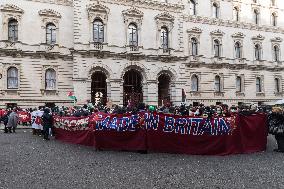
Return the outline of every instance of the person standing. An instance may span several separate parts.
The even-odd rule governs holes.
[[[46,108],[45,107],[44,112],[42,116],[42,120],[43,130],[44,136],[44,140],[49,140],[49,132],[50,128],[52,128],[53,121],[53,117],[51,113],[50,112],[49,108]]]
[[[7,133],[8,133],[8,129],[7,126],[9,118],[9,116],[11,112],[9,109],[8,112],[4,115],[2,119],[4,124],[4,132]]]
[[[17,109],[15,107],[9,116],[8,119],[7,127],[10,133],[11,133],[13,132],[11,131],[12,129],[14,134],[19,120],[19,117],[17,113],[16,114]]]

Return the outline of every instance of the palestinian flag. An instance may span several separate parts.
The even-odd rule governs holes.
[[[77,99],[73,92],[69,92],[67,96],[75,102],[77,102]]]

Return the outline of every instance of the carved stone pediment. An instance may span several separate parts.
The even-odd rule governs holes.
[[[197,34],[201,34],[202,32],[203,31],[199,28],[196,27],[192,28],[188,30],[187,29],[187,33]]]
[[[238,32],[234,34],[231,36],[234,38],[244,38],[245,36],[242,32]]]
[[[144,14],[144,13],[134,7],[131,8],[126,10],[122,12],[123,16],[126,17],[137,17],[142,18]]]
[[[88,16],[91,23],[92,21],[93,23],[94,19],[98,18],[102,20],[105,24],[107,22],[109,11],[110,11],[109,8],[101,4],[97,1],[95,4],[91,4],[87,6],[87,8]]]
[[[7,5],[3,5],[0,7],[0,11],[3,12],[8,12],[12,13],[23,14],[24,12],[24,10],[15,5],[9,4],[5,4]]]
[[[158,20],[163,21],[174,22],[175,19],[174,16],[173,16],[166,12],[165,12],[163,13],[162,13],[156,16],[155,19]]]
[[[284,40],[283,39],[279,37],[274,37],[276,38],[273,38],[272,37],[271,42],[280,43]]]
[[[103,5],[98,2],[96,4],[92,4],[87,6],[87,10],[89,14],[92,13],[103,13],[108,14],[109,12],[109,8],[107,8],[107,7]]]
[[[223,36],[225,33],[218,29],[219,30],[215,30],[211,32],[210,31],[210,35],[215,36]]]
[[[40,16],[47,17],[61,18],[61,14],[51,9],[43,9],[45,10],[41,10],[38,12]]]
[[[259,35],[252,37],[252,41],[253,40],[261,41],[265,39],[265,37],[259,34]]]

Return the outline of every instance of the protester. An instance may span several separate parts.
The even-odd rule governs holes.
[[[11,112],[9,109],[8,111],[2,118],[2,119],[4,126],[4,132],[7,133],[9,132],[7,126],[9,118],[9,116]]]
[[[15,107],[12,112],[10,114],[8,118],[8,119],[7,127],[10,133],[12,133],[12,129],[14,134],[19,120],[19,117],[17,113],[16,114],[17,110]]]
[[[53,118],[51,113],[49,109],[50,108],[46,108],[45,107],[44,112],[42,116],[42,120],[43,130],[44,140],[49,140],[49,134],[50,130],[52,127],[53,122]]]

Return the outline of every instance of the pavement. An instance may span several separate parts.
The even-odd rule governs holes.
[[[196,156],[158,153],[142,154],[131,152],[101,151],[96,151],[94,148],[64,143],[53,139],[49,141],[45,141],[40,137],[36,136],[32,136],[30,129],[20,129],[14,134],[6,134],[0,131],[0,188],[11,189],[23,188],[32,189],[40,189],[47,188],[54,189],[109,188],[150,189],[167,188],[171,189],[178,188],[231,188],[252,188],[261,189],[284,188],[284,159],[282,153],[272,152],[276,146],[274,138],[269,135],[268,142],[268,147],[267,151],[253,154],[224,156]]]

